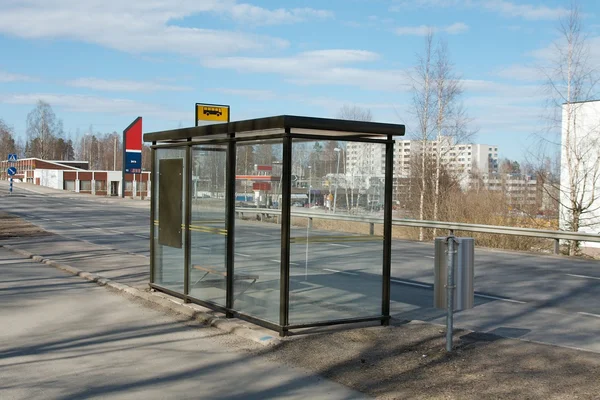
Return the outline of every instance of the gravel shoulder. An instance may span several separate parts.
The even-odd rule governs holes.
[[[366,327],[355,329],[335,329],[293,337],[267,352],[269,356],[291,365],[303,367],[330,379],[380,399],[598,399],[600,395],[600,354],[499,337],[494,335],[460,331],[455,333],[455,350],[451,353],[445,352],[445,331],[443,327],[416,321],[405,323],[397,321],[391,327]]]

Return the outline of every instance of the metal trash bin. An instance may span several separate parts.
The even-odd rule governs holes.
[[[457,244],[455,244],[456,253],[454,259],[454,281],[456,288],[454,291],[454,311],[458,311],[473,308],[474,304],[474,238],[460,237],[456,237]],[[434,307],[441,309],[447,309],[447,296],[446,287],[448,278],[447,263],[448,265],[446,237],[437,237],[435,241],[434,290]]]

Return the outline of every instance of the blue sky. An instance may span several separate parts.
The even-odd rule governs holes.
[[[500,156],[521,160],[532,143],[531,135],[545,129],[543,79],[539,69],[548,63],[559,18],[565,14],[570,2],[554,0],[331,0],[327,1],[143,0],[0,0],[0,117],[21,136],[25,134],[27,114],[39,99],[49,102],[70,135],[86,132],[91,124],[96,132],[122,131],[137,115],[143,116],[145,132],[193,125],[195,102],[230,104],[232,120],[286,114],[334,117],[344,103],[371,109],[375,121],[405,123],[409,136],[416,128],[410,109],[410,95],[407,74],[416,62],[416,53],[424,49],[424,33],[430,28],[447,42],[456,71],[463,79],[464,92],[463,101],[477,134],[474,142],[499,145]],[[592,61],[600,64],[600,1],[580,1],[584,25],[592,46]]]

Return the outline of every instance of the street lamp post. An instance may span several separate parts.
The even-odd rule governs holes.
[[[336,180],[336,184],[334,192],[333,205],[333,213],[335,214],[336,209],[337,197],[337,192],[339,184],[339,172],[340,156],[341,148],[340,148],[335,147],[334,150],[337,154],[337,159]]]
[[[310,209],[311,202],[311,198],[312,180],[312,170],[310,165],[308,166],[309,172],[309,183],[308,200],[308,205]]]

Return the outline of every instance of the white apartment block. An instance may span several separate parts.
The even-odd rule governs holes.
[[[501,174],[498,170],[498,147],[494,145],[480,144],[456,144],[452,137],[445,137],[441,140],[427,142],[427,155],[434,160],[439,155],[445,167],[459,179],[463,190],[474,189],[481,189],[503,191],[509,204],[517,209],[523,206],[541,206],[542,198],[542,192],[538,187],[538,182],[533,176],[522,174]],[[369,178],[383,178],[385,174],[385,146],[377,144],[353,143],[348,143],[346,164],[348,178],[354,180],[360,177],[366,186]],[[417,140],[396,140],[394,148],[394,174],[396,191],[409,184],[407,179],[413,177],[411,170],[422,155],[423,143]]]
[[[542,190],[538,188],[538,183],[534,176],[523,174],[502,174],[494,172],[482,174],[478,178],[473,177],[470,181],[469,187],[474,190],[478,187],[494,191],[503,191],[508,202],[512,206],[518,207],[522,206],[541,205],[542,201],[541,197],[543,194]]]
[[[491,173],[497,171],[498,161],[498,147],[493,145],[477,144],[455,144],[453,137],[445,137],[440,140],[427,142],[426,154],[434,160],[439,154],[443,163],[452,172],[465,178],[469,177],[472,172]],[[385,176],[385,145],[366,143],[348,143],[346,160],[348,173],[354,174],[359,173],[377,176]],[[396,140],[394,148],[394,177],[399,178],[407,178],[411,176],[411,169],[415,161],[422,155],[423,143],[417,140]]]
[[[563,105],[562,117],[560,201],[559,209],[560,225],[562,229],[571,229],[571,224],[569,195],[571,191],[571,181],[577,181],[575,193],[585,203],[593,202],[587,212],[582,215],[582,223],[579,232],[599,234],[600,230],[600,100]],[[586,242],[583,246],[600,247],[599,243]],[[568,132],[570,140],[566,141]]]

